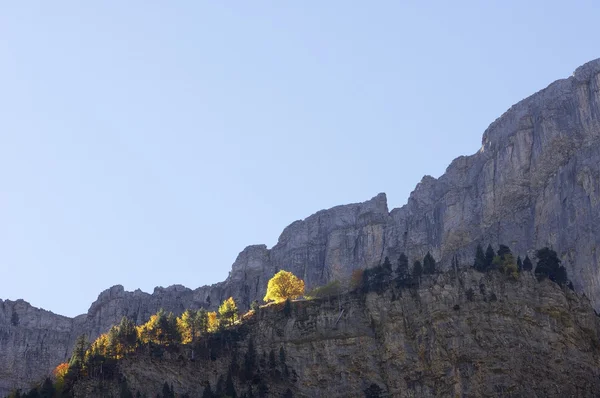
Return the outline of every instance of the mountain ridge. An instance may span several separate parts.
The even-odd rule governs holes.
[[[275,246],[250,245],[238,254],[225,281],[192,289],[177,284],[166,288],[156,287],[152,293],[126,291],[120,284],[102,291],[87,313],[71,318],[40,311],[19,301],[0,301],[0,333],[8,337],[0,340],[0,391],[25,383],[28,377],[45,374],[55,364],[65,359],[76,335],[86,333],[92,338],[103,332],[125,315],[141,323],[161,307],[168,311],[179,312],[186,308],[214,308],[225,298],[233,296],[242,308],[247,308],[253,300],[262,298],[268,280],[277,270],[284,268],[303,278],[309,288],[349,277],[353,270],[377,266],[386,255],[395,261],[400,253],[406,253],[412,261],[430,252],[444,269],[455,256],[463,266],[471,262],[476,244],[509,244],[515,254],[533,254],[533,249],[548,246],[558,251],[577,291],[587,295],[596,309],[600,309],[600,268],[597,250],[600,244],[600,58],[578,67],[571,77],[559,80],[512,106],[484,131],[480,151],[454,159],[439,178],[424,176],[409,196],[405,205],[389,210],[386,195],[382,193],[365,202],[337,206],[317,212],[284,228]],[[19,316],[20,325],[10,324],[13,312]],[[45,332],[35,326],[45,323],[49,326]],[[38,356],[43,359],[37,363],[26,355]],[[57,349],[48,349],[48,340]]]

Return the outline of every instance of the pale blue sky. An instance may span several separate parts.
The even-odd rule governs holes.
[[[35,305],[66,315],[84,313],[100,291],[115,284],[151,292],[155,286],[179,283],[193,288],[225,279],[237,254],[248,244],[274,244],[284,227],[325,207],[366,200],[386,191],[390,208],[401,206],[423,174],[439,176],[454,157],[477,151],[484,129],[514,103],[556,80],[570,75],[576,67],[600,55],[598,37],[599,1],[429,1],[345,1],[11,1],[0,6],[0,299],[23,298]]]

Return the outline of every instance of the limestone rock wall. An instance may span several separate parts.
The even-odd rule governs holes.
[[[476,243],[508,244],[517,255],[532,254],[533,249],[549,246],[558,252],[577,291],[585,293],[596,309],[600,310],[599,226],[600,222],[600,58],[579,67],[571,77],[553,83],[545,89],[513,106],[484,132],[481,149],[476,154],[455,159],[440,178],[424,177],[411,194],[406,205],[389,211],[384,193],[366,202],[341,206],[319,212],[284,229],[277,244],[269,250],[265,245],[249,246],[239,254],[227,279],[223,282],[193,290],[180,286],[156,289],[152,294],[124,291],[123,286],[116,286],[102,293],[87,313],[71,320],[32,308],[23,302],[3,302],[0,315],[0,395],[7,386],[22,386],[25,380],[37,380],[65,358],[77,334],[85,333],[94,338],[126,315],[141,323],[161,308],[178,313],[185,308],[215,308],[225,298],[233,296],[242,308],[247,308],[254,299],[262,299],[269,278],[279,269],[289,270],[302,277],[309,288],[349,276],[354,269],[378,265],[387,254],[394,262],[400,252],[405,252],[411,260],[422,258],[429,249],[442,267],[447,267],[452,256],[457,255],[463,265],[471,264]],[[12,308],[23,313],[23,322],[17,326],[11,324]],[[33,351],[44,360],[36,361],[26,359]],[[46,344],[51,337],[54,343],[51,349]]]
[[[429,250],[444,268],[449,265],[452,256],[457,255],[463,265],[471,264],[477,243],[508,244],[516,254],[533,256],[533,249],[549,246],[558,252],[577,290],[584,292],[592,301],[596,309],[600,309],[600,274],[598,250],[600,239],[600,58],[578,68],[571,78],[558,81],[512,107],[485,131],[480,152],[455,159],[439,179],[426,175],[411,194],[406,205],[388,212],[385,194],[380,194],[367,202],[337,207],[317,213],[302,221],[296,221],[284,230],[277,244],[270,251],[264,246],[251,246],[241,253],[224,285],[227,293],[246,302],[263,297],[267,279],[277,270],[283,268],[303,277],[310,287],[349,276],[353,269],[370,267],[379,264],[387,254],[394,261],[402,251],[412,260],[423,257]]]
[[[73,336],[73,320],[50,312],[33,307],[23,300],[11,301],[0,301],[0,396],[5,396],[14,386],[24,387],[36,380],[49,374],[51,369],[67,358]]]

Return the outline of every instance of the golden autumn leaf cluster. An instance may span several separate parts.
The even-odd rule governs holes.
[[[296,299],[304,294],[305,289],[305,285],[303,280],[297,277],[293,273],[282,270],[277,273],[269,280],[266,294],[263,300],[266,302],[273,301],[279,303],[289,299]]]

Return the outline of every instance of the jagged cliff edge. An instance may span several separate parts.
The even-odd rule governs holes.
[[[598,258],[600,214],[600,58],[579,67],[571,77],[554,82],[548,87],[516,104],[490,125],[483,135],[481,151],[455,159],[440,178],[424,177],[411,194],[406,205],[389,211],[384,193],[366,202],[336,207],[318,212],[285,228],[275,246],[269,250],[265,245],[249,246],[239,254],[227,279],[223,282],[193,290],[180,286],[155,289],[154,294],[124,291],[123,286],[115,286],[102,293],[87,313],[71,319],[34,308],[22,301],[0,301],[0,392],[42,375],[66,357],[75,336],[84,332],[93,337],[107,329],[125,314],[140,322],[160,308],[178,312],[187,307],[215,306],[224,298],[232,296],[244,306],[263,296],[267,281],[279,268],[287,269],[302,277],[310,287],[350,275],[353,269],[378,265],[386,255],[393,259],[402,251],[412,259],[422,257],[428,249],[444,266],[454,254],[465,264],[470,263],[476,243],[509,244],[515,253],[524,254],[543,246],[550,246],[559,253],[578,292],[585,292],[596,309],[600,308],[600,275]],[[19,318],[15,325],[13,313]]]

